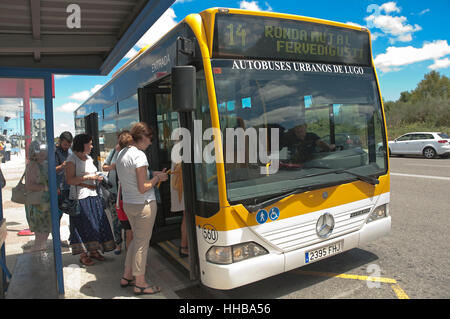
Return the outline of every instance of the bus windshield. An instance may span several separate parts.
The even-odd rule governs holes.
[[[356,176],[378,176],[386,173],[387,167],[384,126],[380,101],[373,69],[369,67],[286,61],[234,60],[215,59],[212,63],[223,143],[228,199],[232,202],[250,200],[256,202],[264,198],[302,188],[320,187],[354,181]],[[249,152],[253,143],[260,146],[260,141],[254,141],[249,128],[259,132],[261,128],[269,129],[267,135],[257,135],[258,139],[265,138],[266,154],[272,154],[277,150],[279,159],[277,172],[264,174],[261,167],[270,167],[274,162],[267,164],[258,157],[256,161]],[[239,154],[229,154],[233,149],[226,144],[239,145],[235,135],[227,138],[227,129],[239,129],[245,132],[245,153],[239,161]],[[274,129],[278,130],[278,145],[272,145],[271,139]]]

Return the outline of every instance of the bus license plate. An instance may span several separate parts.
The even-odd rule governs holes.
[[[343,249],[343,245],[344,241],[343,240],[338,242],[309,251],[305,253],[305,263],[313,262],[332,255],[340,253]]]

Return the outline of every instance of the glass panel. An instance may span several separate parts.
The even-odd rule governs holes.
[[[0,78],[0,157],[1,161],[0,168],[6,180],[6,185],[1,191],[2,195],[3,218],[7,220],[9,236],[6,237],[5,248],[7,257],[18,256],[23,253],[43,254],[49,256],[46,252],[52,251],[51,231],[52,227],[50,204],[50,196],[47,188],[49,184],[48,177],[48,154],[46,146],[54,141],[46,141],[46,130],[44,92],[44,79],[28,79]],[[19,204],[11,201],[12,188],[16,186],[26,171],[24,181],[27,185],[30,194],[38,195],[35,202],[31,205]],[[42,272],[40,276],[49,276],[48,281],[55,281],[54,262],[49,263],[51,268],[46,271]],[[12,271],[17,258],[6,258],[7,267]],[[70,232],[67,226],[61,225],[62,234]],[[31,270],[21,269],[22,274],[28,272],[32,275]],[[69,252],[69,248],[63,248],[63,252]],[[42,259],[33,257],[33,260]]]
[[[138,121],[139,115],[137,109],[136,111],[132,113],[128,113],[125,115],[119,115],[117,119],[117,127],[119,132],[123,130],[129,130],[134,124],[138,123]]]
[[[411,134],[407,134],[407,135],[402,136],[397,139],[397,141],[405,141],[410,140],[412,139],[412,135]]]
[[[203,156],[198,157],[203,159],[201,163],[195,163],[196,185],[196,189],[197,199],[203,202],[218,203],[218,195],[217,172],[216,163],[207,163],[204,161]],[[204,72],[204,70],[197,72],[197,81],[196,85],[197,89],[196,100],[197,105],[193,116],[195,120],[201,120],[203,130],[212,127],[211,116]],[[197,144],[195,147],[196,152],[206,149],[204,148],[211,142],[202,139],[202,144],[200,148]]]
[[[130,97],[126,99],[121,101],[118,103],[119,115],[117,118],[117,126],[119,132],[126,129],[131,129],[132,126],[137,123],[139,118],[138,103],[138,96],[139,95],[135,94]]]
[[[135,94],[130,97],[119,102],[119,114],[122,114],[138,110],[138,96],[139,95]]]
[[[213,60],[213,68],[221,128],[224,139],[224,151],[226,155],[226,173],[228,197],[232,201],[268,196],[311,186],[317,187],[332,183],[345,182],[355,177],[347,173],[336,174],[332,171],[345,169],[357,174],[366,175],[383,174],[386,169],[386,156],[378,150],[385,150],[384,133],[381,109],[374,72],[371,68],[351,67],[354,72],[331,72],[335,68],[319,65],[309,72],[302,71],[305,63],[294,63],[282,61],[263,61],[259,64],[251,61],[237,61]],[[272,174],[262,173],[267,162],[260,158],[261,154],[269,154],[274,146],[270,135],[260,135],[264,129],[270,129],[268,134],[277,128],[279,136],[279,166],[277,172]],[[227,149],[227,144],[236,146],[236,142],[226,137],[229,130],[236,132],[238,128],[246,133],[244,158],[239,161],[239,153],[231,148]],[[256,148],[261,142],[265,142],[265,149]],[[234,157],[228,157],[230,151],[233,152]],[[234,107],[227,107],[231,102]]]
[[[115,104],[108,107],[103,110],[103,118],[99,115],[99,140],[100,148],[101,164],[103,164],[111,150],[116,146],[117,142],[117,118],[116,120],[117,108]]]

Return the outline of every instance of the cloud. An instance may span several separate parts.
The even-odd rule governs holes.
[[[81,104],[74,102],[70,102],[66,103],[55,109],[60,112],[71,113],[75,111],[79,106]]]
[[[54,75],[55,80],[56,79],[60,79],[69,77],[71,75],[65,75],[57,74],[59,75]]]
[[[98,91],[102,86],[101,84],[96,84],[92,89],[74,93],[70,96],[70,99],[73,99],[78,101],[83,102],[88,99],[91,95]]]
[[[266,7],[266,9],[264,10],[261,8],[258,2],[259,1],[246,1],[244,0],[239,3],[240,10],[241,9],[250,10],[255,11],[272,11],[272,7],[270,5],[267,1],[264,3]]]
[[[422,11],[418,14],[421,15],[422,15],[426,13],[430,12],[430,9],[426,9]]]
[[[69,97],[72,99],[79,101],[84,101],[90,97],[91,93],[89,90],[85,90],[83,91],[74,93]]]
[[[374,28],[381,29],[385,35],[390,36],[389,40],[391,44],[398,42],[408,42],[412,40],[412,34],[423,29],[417,24],[412,25],[407,23],[407,18],[403,16],[394,16],[390,13],[400,13],[401,9],[397,7],[396,2],[388,2],[380,6],[374,5],[369,5],[367,8],[367,12],[375,12],[366,18],[365,18],[368,28]]]
[[[400,13],[401,9],[397,7],[396,3],[394,2],[387,2],[389,3],[384,3],[384,4],[380,6],[380,9],[384,11],[389,14],[389,13],[393,12],[397,12]]]
[[[421,49],[410,46],[404,47],[388,47],[385,53],[377,55],[374,60],[375,66],[383,72],[398,71],[400,67],[419,62],[430,60],[434,60],[434,64],[428,68],[442,68],[448,66],[448,59],[441,59],[450,53],[450,47],[447,42],[447,40],[434,40],[436,41],[424,43]]]
[[[428,68],[433,70],[442,69],[450,67],[450,59],[448,58],[444,58],[446,59],[438,59],[434,60],[434,64],[428,66]]]

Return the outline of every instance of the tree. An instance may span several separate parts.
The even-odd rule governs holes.
[[[415,103],[426,100],[432,98],[440,98],[447,99],[448,97],[450,83],[449,79],[445,76],[441,76],[438,71],[432,71],[427,74],[425,74],[424,79],[420,82],[415,90],[411,92],[410,99],[411,102]]]
[[[410,101],[411,97],[412,94],[410,92],[406,91],[402,92],[401,91],[399,101],[402,102],[406,103]]]

